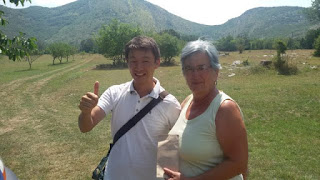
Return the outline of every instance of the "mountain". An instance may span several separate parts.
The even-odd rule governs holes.
[[[217,28],[212,28],[212,30],[216,30],[221,37],[227,34],[236,35],[243,33],[247,33],[251,37],[263,38],[274,37],[299,37],[304,36],[306,32],[311,28],[319,27],[319,24],[313,25],[307,20],[303,13],[304,8],[300,7],[290,7],[287,6],[283,7],[261,7],[252,9],[247,11],[240,16],[232,19],[228,21],[221,26]],[[215,37],[218,38],[218,36]]]
[[[237,35],[242,33],[246,33],[251,37],[263,38],[266,37],[277,37],[300,36],[304,35],[306,31],[314,26],[303,16],[302,11],[305,8],[299,7],[287,7],[255,8],[247,11],[239,17],[232,19],[221,25],[208,26],[192,22],[172,14],[165,10],[144,0],[77,0],[77,1],[55,8],[49,8],[33,6],[23,9],[11,9],[0,5],[0,10],[4,12],[4,18],[10,22],[6,27],[0,27],[3,32],[10,36],[17,35],[20,31],[25,33],[29,36],[32,36],[49,43],[56,41],[62,41],[74,44],[79,44],[81,40],[86,39],[98,32],[102,25],[108,24],[113,18],[117,19],[121,22],[138,26],[147,31],[152,30],[160,31],[167,29],[173,29],[178,32],[185,34],[200,36],[207,36],[213,39],[218,39],[227,35]]]

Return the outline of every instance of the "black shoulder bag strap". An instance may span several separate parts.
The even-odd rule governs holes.
[[[108,152],[107,154],[101,161],[95,170],[93,171],[92,178],[98,180],[103,178],[104,170],[105,165],[107,161],[111,150],[114,144],[127,132],[141,120],[147,113],[161,101],[168,95],[168,91],[164,91],[160,93],[158,98],[157,99],[153,99],[140,111],[134,116],[116,132],[115,137],[114,135],[113,143],[110,143],[110,147]]]

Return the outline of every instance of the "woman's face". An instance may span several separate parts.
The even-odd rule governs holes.
[[[215,87],[215,81],[217,80],[218,74],[218,70],[214,70],[211,66],[209,59],[209,58],[205,52],[196,52],[196,53],[187,58],[184,62],[183,74],[189,87],[193,94],[198,94],[196,93],[204,94],[208,93],[214,89]]]

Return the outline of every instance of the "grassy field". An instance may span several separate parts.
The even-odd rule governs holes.
[[[112,63],[100,55],[86,55],[76,57],[68,63],[52,65],[51,56],[43,56],[33,63],[33,70],[27,70],[29,65],[25,62],[13,62],[4,58],[0,59],[0,155],[8,167],[12,169],[21,180],[38,179],[90,179],[92,171],[100,160],[106,153],[110,141],[109,116],[92,131],[85,134],[79,132],[77,121],[77,117],[80,111],[77,106],[81,96],[88,91],[93,91],[93,85],[96,80],[100,81],[101,91],[114,84],[122,83],[132,79],[127,69],[99,70],[94,70],[96,64]],[[278,75],[274,70],[263,69],[257,66],[261,60],[270,60],[276,53],[270,50],[265,51],[246,51],[242,54],[232,53],[228,56],[221,57],[222,68],[218,83],[218,87],[236,100],[244,112],[249,144],[249,179],[320,179],[320,63],[320,59],[311,56],[312,51],[306,50],[287,51],[293,62],[297,64],[299,71],[299,75],[287,76]],[[181,74],[180,65],[171,67],[161,67],[156,71],[156,76],[167,90],[178,98],[180,102],[190,93]],[[248,60],[251,66],[231,66],[232,62],[238,60]]]

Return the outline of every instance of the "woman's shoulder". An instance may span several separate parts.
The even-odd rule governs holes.
[[[189,95],[185,98],[181,104],[181,108],[183,108],[189,100],[191,100],[193,96],[191,93],[190,95]]]
[[[221,103],[218,109],[216,116],[216,123],[220,121],[220,122],[229,123],[235,123],[239,121],[239,120],[241,121],[243,120],[243,116],[239,106],[238,105],[235,101],[230,98],[231,99],[224,99]]]
[[[234,101],[229,95],[224,92],[220,90],[218,95],[219,95],[221,100],[223,101],[227,100],[231,100]]]

